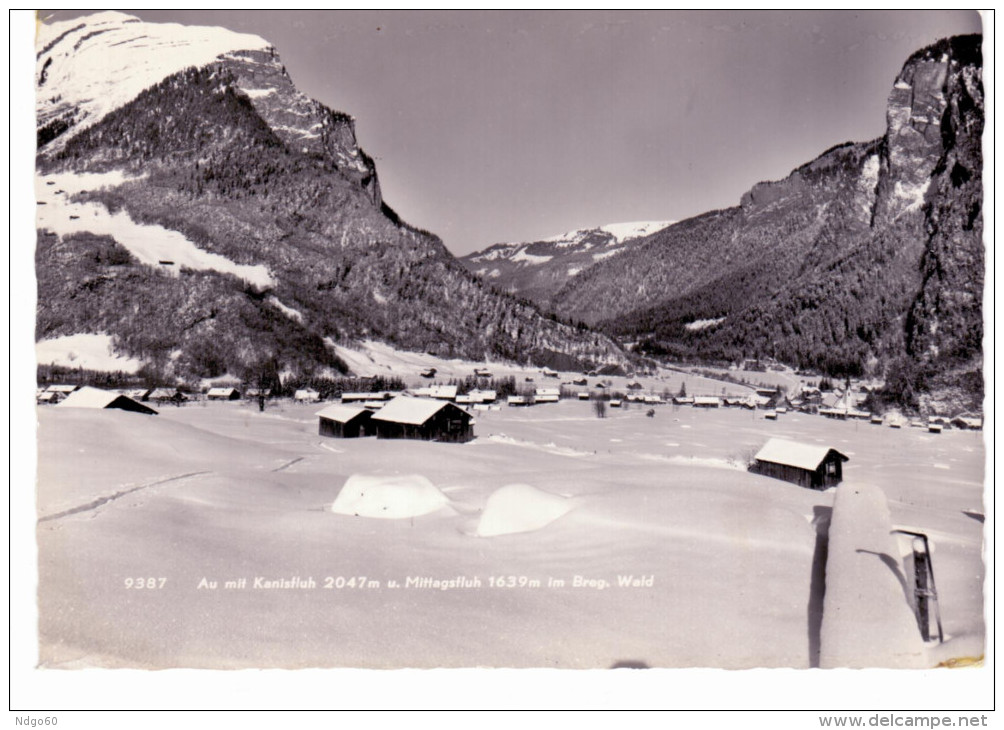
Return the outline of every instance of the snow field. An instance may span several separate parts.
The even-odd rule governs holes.
[[[128,373],[136,373],[144,364],[139,360],[115,354],[112,345],[112,337],[104,334],[76,334],[39,341],[35,349],[37,362],[41,364],[50,364],[73,368],[82,368],[102,372],[122,371]]]
[[[36,200],[42,204],[37,207],[37,228],[48,230],[60,236],[83,232],[110,236],[143,263],[176,276],[182,267],[197,270],[210,270],[236,276],[261,288],[274,286],[275,282],[265,265],[246,265],[238,264],[221,255],[202,250],[178,232],[155,225],[136,224],[124,210],[111,213],[102,205],[95,203],[72,203],[69,199],[82,191],[105,187],[115,187],[130,181],[119,171],[91,174],[64,173],[36,177]]]
[[[391,667],[479,666],[604,667],[627,661],[670,667],[810,666],[811,581],[816,535],[810,519],[834,497],[739,471],[652,461],[641,454],[724,459],[773,435],[850,442],[855,455],[846,466],[848,479],[870,475],[895,453],[895,494],[889,490],[893,518],[936,534],[936,567],[946,632],[978,646],[983,637],[979,522],[952,508],[956,500],[970,508],[982,487],[968,462],[949,472],[926,468],[942,449],[962,455],[961,445],[982,451],[981,442],[947,431],[938,442],[920,442],[921,434],[808,418],[767,422],[736,411],[706,412],[662,407],[651,420],[638,408],[597,420],[586,403],[564,402],[559,405],[493,413],[475,426],[479,439],[465,445],[359,439],[336,440],[317,437],[314,405],[275,405],[264,413],[238,402],[163,409],[159,417],[40,409],[41,494],[49,495],[40,515],[51,515],[165,476],[178,476],[85,510],[39,523],[41,659],[43,666],[189,666],[193,667],[320,666]],[[364,519],[331,512],[338,491],[353,476],[406,478],[404,492],[428,481],[452,507],[405,519]],[[576,507],[550,523],[487,538],[477,535],[481,522],[532,527],[556,500]],[[150,574],[167,578],[160,593],[122,592],[124,577]],[[315,588],[254,589],[255,578],[314,581]],[[579,455],[556,453],[548,444],[566,445]],[[218,583],[217,589],[198,588],[202,577]],[[953,639],[945,644],[946,659],[955,654]]]

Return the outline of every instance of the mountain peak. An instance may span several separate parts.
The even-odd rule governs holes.
[[[228,53],[270,49],[270,44],[258,36],[233,32],[219,27],[189,26],[145,22],[125,13],[109,11],[50,24],[40,23],[36,35],[36,113],[39,127],[65,132],[57,146],[166,78],[190,67],[201,67]]]

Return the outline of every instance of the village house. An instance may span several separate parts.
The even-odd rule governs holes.
[[[533,404],[530,397],[518,395],[512,395],[507,397],[507,406],[516,407],[529,406]]]
[[[497,391],[493,390],[479,389],[469,391],[469,395],[474,403],[490,403],[495,401],[497,397]]]
[[[453,401],[457,396],[458,386],[454,385],[435,385],[430,388],[430,395],[433,399],[448,400]]]
[[[210,388],[206,395],[207,400],[228,401],[239,400],[241,396],[239,391],[233,387],[213,387],[215,388]]]
[[[693,402],[693,407],[698,408],[719,408],[721,404],[720,398],[713,396],[695,396]]]
[[[319,422],[318,435],[339,438],[354,438],[365,436],[375,435],[377,429],[370,423],[374,412],[362,406],[351,406],[340,404],[333,404],[317,412]]]
[[[372,416],[371,421],[375,428],[377,437],[383,439],[414,439],[450,442],[465,442],[474,438],[472,416],[451,402],[418,399],[407,396],[399,396],[390,402]]]
[[[751,472],[793,483],[806,488],[821,490],[838,485],[842,480],[842,464],[850,458],[829,446],[805,444],[772,437],[754,457],[754,463],[748,468]]]
[[[950,423],[954,428],[962,430],[982,430],[983,426],[983,421],[982,416],[968,413],[964,413],[954,417]]]
[[[81,385],[54,384],[48,386],[45,390],[46,392],[55,393],[60,400],[64,398],[81,388]]]
[[[39,390],[36,393],[36,404],[57,404],[60,400],[59,394],[55,392]]]
[[[145,395],[144,400],[162,404],[167,403],[179,403],[184,402],[188,399],[175,388],[158,388],[151,391]]]
[[[157,411],[129,397],[116,392],[108,391],[88,386],[84,386],[71,394],[55,407],[103,409],[118,409],[148,415],[157,415]]]
[[[536,388],[534,395],[534,403],[557,403],[560,399],[560,388]]]
[[[297,389],[294,394],[294,402],[316,402],[320,400],[320,394],[315,390],[311,388]]]

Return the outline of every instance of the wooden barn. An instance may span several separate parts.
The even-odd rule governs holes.
[[[235,388],[231,387],[215,387],[208,390],[207,395],[207,400],[222,400],[226,401],[239,400],[241,396],[239,391]]]
[[[74,392],[55,407],[60,407],[102,409],[117,409],[156,416],[157,411],[125,395],[88,386],[85,386]]]
[[[800,443],[772,437],[756,455],[753,464],[748,468],[751,472],[787,481],[806,488],[822,490],[835,486],[842,481],[842,464],[850,458],[831,447]]]
[[[365,436],[375,435],[376,431],[371,421],[374,412],[362,406],[351,406],[339,404],[333,404],[317,412],[319,419],[319,435],[340,438],[354,438]]]
[[[377,437],[385,440],[390,438],[453,442],[465,442],[474,438],[472,416],[454,404],[446,401],[438,401],[399,396],[393,400],[373,415],[371,421],[375,428]]]

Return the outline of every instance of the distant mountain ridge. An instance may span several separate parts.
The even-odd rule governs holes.
[[[469,270],[488,281],[498,289],[532,300],[547,308],[553,295],[571,279],[594,264],[620,254],[646,237],[671,225],[674,221],[649,221],[612,224],[574,230],[534,242],[516,242],[495,244],[482,251],[469,254],[459,259]]]
[[[122,13],[101,13],[45,27],[39,31],[36,77],[39,150],[37,156],[39,219],[36,264],[39,291],[36,338],[50,340],[86,333],[110,335],[117,353],[142,360],[158,378],[236,376],[270,362],[298,374],[345,370],[333,347],[369,338],[445,357],[508,359],[564,367],[627,366],[625,355],[609,338],[544,318],[531,306],[491,290],[457,263],[436,236],[406,225],[382,199],[374,163],[356,143],[353,118],[306,97],[294,87],[274,49],[262,39],[219,29],[145,23]],[[114,74],[94,72],[94,59],[100,59]]]

